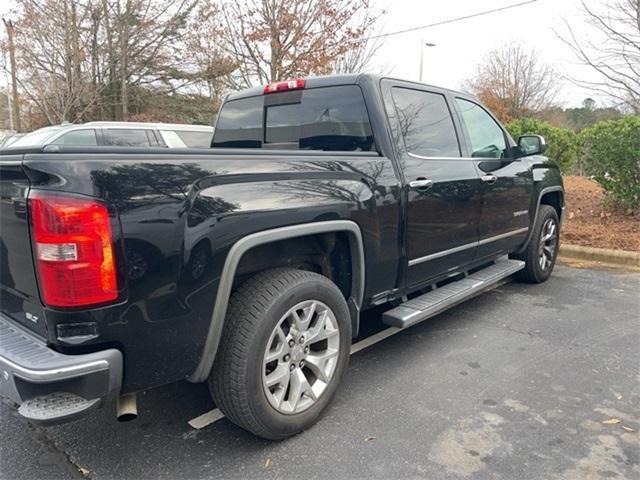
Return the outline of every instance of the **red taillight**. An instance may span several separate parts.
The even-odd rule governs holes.
[[[264,86],[264,94],[291,90],[302,89],[305,87],[305,79],[299,78],[296,79],[278,82],[269,83]]]
[[[42,299],[47,305],[63,307],[81,306],[102,303],[115,300],[118,295],[110,219],[107,208],[101,203],[90,199],[38,192],[31,192],[28,199],[35,256]]]

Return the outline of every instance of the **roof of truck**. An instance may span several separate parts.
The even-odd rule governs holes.
[[[358,84],[364,81],[375,82],[385,79],[399,81],[405,83],[410,83],[422,86],[430,87],[441,91],[445,91],[466,96],[471,96],[467,93],[461,92],[451,89],[433,85],[430,85],[410,80],[375,74],[359,73],[361,74],[343,74],[303,77],[305,81],[305,88],[314,88],[343,85]],[[264,95],[264,85],[249,88],[236,92],[230,93],[225,100],[232,100],[260,95]]]

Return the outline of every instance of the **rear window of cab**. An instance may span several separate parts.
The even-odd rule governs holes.
[[[219,113],[212,146],[220,148],[263,148],[338,151],[374,151],[375,147],[372,131],[362,92],[358,85],[345,85],[288,91],[237,99],[226,102]]]

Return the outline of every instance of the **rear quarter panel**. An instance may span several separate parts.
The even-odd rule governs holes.
[[[89,349],[113,345],[123,350],[125,361],[124,391],[134,391],[184,378],[193,372],[199,360],[206,337],[223,263],[231,246],[243,236],[266,229],[325,220],[346,219],[355,221],[362,229],[367,269],[365,299],[395,286],[399,259],[399,187],[390,160],[379,156],[273,155],[216,155],[214,149],[202,153],[122,154],[103,153],[87,154],[27,154],[24,163],[33,187],[90,195],[104,199],[114,211],[122,228],[122,240],[118,245],[121,257],[128,261],[120,304],[76,313],[47,310],[46,315],[50,332],[58,322],[97,321],[102,335]],[[191,278],[187,267],[192,253],[199,248],[206,248],[210,258],[205,274],[197,279]]]

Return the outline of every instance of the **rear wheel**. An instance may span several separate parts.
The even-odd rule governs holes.
[[[327,278],[311,272],[281,268],[260,273],[242,285],[232,296],[223,335],[209,383],[216,404],[231,421],[259,436],[270,439],[283,439],[306,429],[317,421],[333,397],[348,363],[351,331],[348,307],[340,290]]]
[[[515,257],[525,262],[525,268],[518,273],[518,278],[524,281],[532,283],[540,283],[546,281],[552,273],[556,260],[559,247],[559,220],[557,212],[552,206],[546,205],[540,205],[536,222],[532,236],[525,251]]]

